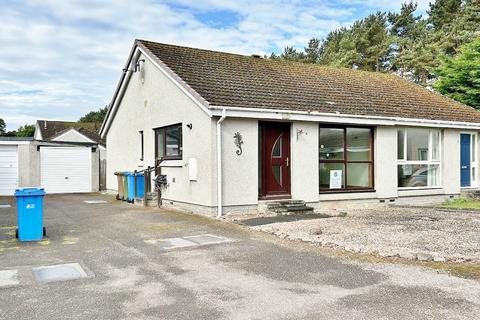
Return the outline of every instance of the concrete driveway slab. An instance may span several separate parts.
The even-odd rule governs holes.
[[[6,287],[15,286],[20,284],[20,282],[18,278],[18,270],[14,269],[16,270],[0,270],[0,288],[2,287]]]
[[[62,264],[47,266],[42,266],[34,268],[33,267],[33,271],[35,278],[38,282],[45,283],[50,282],[72,280],[79,279],[88,277],[87,273],[83,269],[78,263],[70,263],[68,264]]]

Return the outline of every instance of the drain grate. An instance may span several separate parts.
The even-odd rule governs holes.
[[[63,264],[48,266],[44,266],[33,268],[33,272],[36,280],[39,282],[43,283],[59,281],[74,280],[76,279],[87,278],[88,276],[81,266],[77,263],[72,263],[68,264]]]

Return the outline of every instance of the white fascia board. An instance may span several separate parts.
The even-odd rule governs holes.
[[[354,115],[335,113],[306,112],[275,109],[247,108],[216,106],[210,107],[214,116],[221,116],[223,109],[227,110],[229,117],[264,119],[298,121],[304,121],[348,124],[369,125],[402,126],[411,126],[430,127],[463,129],[480,130],[480,123],[475,123],[448,121],[438,120],[390,117]]]
[[[17,141],[11,140],[13,141],[0,141],[0,145],[26,145],[30,144],[31,141]]]
[[[162,61],[152,54],[140,43],[136,42],[127,62],[126,67],[126,75],[120,80],[118,92],[113,97],[109,112],[108,112],[100,131],[100,135],[102,139],[105,137],[116,113],[122,99],[127,86],[133,72],[129,67],[132,65],[132,60],[137,61],[141,53],[166,76],[171,81],[211,118],[212,114],[207,101],[205,100],[188,85],[165,64]]]

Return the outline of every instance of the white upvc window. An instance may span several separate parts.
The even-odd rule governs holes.
[[[397,153],[398,189],[424,188],[436,188],[441,187],[441,130],[424,128],[400,128],[397,133],[398,148]]]

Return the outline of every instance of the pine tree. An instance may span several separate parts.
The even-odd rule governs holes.
[[[297,51],[294,47],[286,46],[284,49],[283,53],[280,56],[282,59],[292,61],[299,61],[303,59],[304,57],[304,53],[302,52],[297,52]]]
[[[317,63],[320,53],[320,40],[317,38],[313,38],[309,40],[307,47],[304,48],[305,55],[304,62],[309,63]]]
[[[480,110],[480,36],[472,42],[459,48],[458,56],[452,57],[446,56],[442,58],[440,67],[435,70],[438,79],[434,84],[435,89],[441,93],[461,102],[476,108]]]

